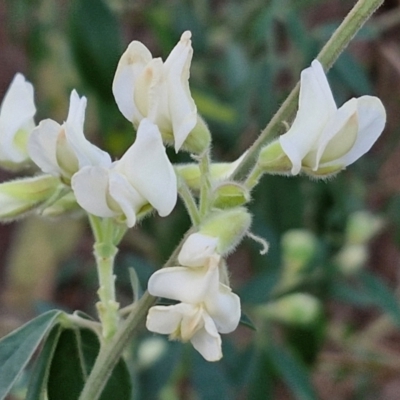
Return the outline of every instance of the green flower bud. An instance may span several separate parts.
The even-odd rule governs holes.
[[[20,179],[0,184],[0,220],[6,221],[15,219],[24,215],[29,212],[37,209],[43,205],[58,191],[60,184],[60,180],[57,178],[50,175],[41,175],[39,176]]]
[[[196,191],[200,190],[200,171],[198,163],[191,163],[187,164],[173,165],[177,174],[181,177],[190,188]],[[242,156],[233,162],[213,163],[211,164],[210,169],[211,181],[222,181],[228,179],[233,174],[237,167],[240,163],[245,154],[242,155]]]
[[[368,259],[368,252],[366,246],[362,244],[350,244],[344,246],[341,250],[336,257],[336,261],[339,268],[342,273],[346,275],[352,275],[356,273],[361,270],[366,263]]]
[[[72,213],[82,211],[81,207],[80,207],[76,201],[75,195],[72,191],[68,191],[68,193],[61,197],[45,208],[41,211],[41,215],[47,217],[56,217],[66,213]]]
[[[251,215],[245,208],[241,207],[231,209],[222,211],[217,211],[211,214],[200,226],[199,233],[213,237],[217,237],[218,239],[217,252],[222,255],[225,255],[231,252],[240,242],[250,227],[251,223]]]
[[[273,142],[261,149],[258,160],[258,165],[264,172],[272,174],[278,174],[289,175],[292,168],[292,164],[290,160],[284,152],[279,141],[279,140]]]
[[[313,234],[306,230],[299,229],[295,230],[290,230],[284,234],[281,241],[283,262],[287,270],[291,272],[291,274],[296,274],[302,271],[306,267],[316,254],[318,244],[317,240]]]
[[[187,151],[191,153],[199,154],[203,153],[207,149],[208,149],[211,143],[211,135],[209,130],[204,120],[197,114],[197,122],[194,128],[189,134],[183,144],[181,149]]]
[[[364,244],[368,242],[373,236],[377,234],[384,224],[383,219],[367,211],[359,211],[352,214],[349,218],[346,229],[346,242],[350,244]]]
[[[214,190],[214,199],[213,206],[217,208],[225,209],[240,206],[246,204],[250,199],[250,194],[248,190],[240,184],[233,182],[226,182],[217,186]]]
[[[283,297],[273,302],[258,307],[257,310],[260,316],[291,325],[309,325],[322,315],[322,306],[319,300],[315,297],[306,293],[294,293]]]

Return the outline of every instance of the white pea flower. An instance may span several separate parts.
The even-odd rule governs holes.
[[[28,161],[27,142],[28,138],[35,126],[33,118],[36,112],[36,108],[34,102],[34,90],[32,84],[26,81],[23,74],[16,74],[7,91],[1,105],[0,112],[0,164],[3,166],[13,168]]]
[[[114,162],[110,167],[96,166],[88,166],[81,169],[73,176],[71,184],[79,205],[88,212],[99,217],[116,217],[125,221],[128,227],[132,227],[136,222],[137,214],[150,203],[158,212],[161,217],[169,214],[175,206],[177,198],[177,184],[175,172],[166,154],[158,127],[147,119],[143,119],[138,128],[136,140],[119,161]]]
[[[161,58],[153,58],[151,53],[141,42],[135,41],[131,42],[127,49],[120,59],[113,82],[113,93],[118,106],[122,114],[137,127],[143,118],[148,118],[157,125],[164,136],[170,139],[174,138],[175,150],[178,151],[197,122],[197,110],[189,89],[189,72],[193,51],[191,44],[191,33],[187,31],[182,34],[180,40],[164,63]]]
[[[84,135],[83,129],[86,105],[86,97],[80,97],[74,89],[71,93],[69,110],[67,120],[61,125],[50,119],[43,120],[34,130],[29,138],[28,147],[29,154],[32,160],[41,168],[43,172],[48,173],[54,176],[58,176],[68,183],[74,173],[85,166],[92,165],[96,165],[107,166],[111,164],[111,158],[108,154],[89,142]]]
[[[184,266],[191,267],[200,267],[204,266],[209,258],[216,253],[216,249],[218,244],[218,238],[202,234],[197,232],[190,235],[186,240],[182,247],[178,256],[179,264]]]
[[[170,339],[178,339],[184,342],[190,341],[196,350],[208,361],[218,361],[222,356],[220,333],[229,333],[236,329],[239,323],[241,310],[239,297],[232,292],[230,288],[219,281],[219,256],[214,255],[209,257],[205,266],[197,268],[175,267],[162,269],[153,274],[149,279],[148,290],[151,295],[181,301],[177,304],[169,306],[155,306],[150,309],[147,318],[146,325],[149,330],[157,333],[170,335]]]
[[[385,109],[378,97],[366,96],[351,99],[338,109],[336,105],[324,71],[319,61],[314,60],[309,68],[302,71],[300,85],[299,108],[295,119],[290,129],[279,138],[280,146],[292,164],[291,173],[296,176],[302,169],[312,174],[323,175],[338,171],[353,163],[370,149],[380,135],[384,127],[386,119]]]

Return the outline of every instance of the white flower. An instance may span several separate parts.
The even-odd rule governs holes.
[[[366,96],[349,100],[341,107],[337,109],[333,96],[321,64],[315,59],[309,68],[302,71],[300,87],[299,108],[295,119],[289,131],[279,138],[280,145],[292,164],[291,174],[295,175],[299,173],[302,167],[309,172],[323,175],[324,171],[338,171],[353,163],[370,149],[380,135],[384,127],[386,119],[385,109],[378,97]]]
[[[175,173],[165,151],[158,128],[147,119],[143,119],[138,128],[136,140],[119,161],[114,162],[110,167],[96,166],[83,168],[73,176],[71,184],[77,200],[78,204],[88,212],[100,217],[116,217],[124,219],[128,227],[135,225],[138,212],[149,203],[157,210],[160,216],[167,216],[174,208],[177,198],[177,183]]]
[[[29,160],[27,149],[27,140],[35,125],[33,118],[36,112],[36,108],[34,102],[34,90],[32,84],[26,81],[23,75],[18,73],[14,78],[10,85],[1,105],[0,112],[0,163],[5,166],[15,166],[15,164],[21,164]]]
[[[184,266],[191,267],[200,267],[204,266],[209,258],[215,253],[218,243],[218,238],[206,235],[199,233],[192,233],[186,240],[182,247],[178,256],[179,264]]]
[[[241,310],[239,297],[231,291],[229,287],[219,282],[219,271],[218,267],[220,256],[214,255],[209,257],[205,266],[197,268],[178,267],[166,268],[158,271],[151,276],[148,285],[149,293],[155,296],[176,300],[182,303],[170,306],[155,306],[150,309],[147,318],[146,326],[151,331],[162,334],[169,334],[171,339],[178,339],[184,342],[190,341],[195,348],[207,361],[217,361],[222,357],[220,333],[229,333],[237,328],[240,318]]]
[[[120,59],[113,82],[113,93],[118,106],[123,115],[137,127],[143,118],[148,118],[158,126],[162,134],[169,138],[174,138],[176,151],[178,151],[197,122],[197,110],[189,90],[189,72],[193,51],[191,44],[191,33],[187,31],[182,34],[180,41],[171,52],[164,64],[160,58],[153,58],[151,53],[141,42],[135,41],[131,42],[127,49]]]
[[[86,97],[80,98],[76,91],[73,90],[70,97],[70,105],[67,120],[61,125],[50,119],[43,120],[34,130],[29,138],[28,147],[29,154],[32,160],[46,173],[63,178],[68,182],[74,173],[85,166],[96,165],[107,166],[111,164],[111,158],[108,154],[89,142],[84,136],[83,129],[86,105]]]

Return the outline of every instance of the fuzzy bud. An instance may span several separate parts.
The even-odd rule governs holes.
[[[7,221],[13,220],[24,215],[29,212],[37,209],[49,200],[58,190],[60,183],[59,179],[49,175],[41,175],[35,177],[20,179],[0,184],[0,220]]]
[[[209,236],[218,238],[217,252],[222,255],[225,255],[231,252],[240,242],[249,229],[251,224],[251,215],[244,207],[237,207],[227,210],[214,212],[200,225],[199,233]]]
[[[214,198],[213,206],[217,208],[225,209],[229,208],[236,207],[246,204],[250,199],[250,194],[248,190],[243,186],[235,182],[226,182],[217,186],[214,190]]]

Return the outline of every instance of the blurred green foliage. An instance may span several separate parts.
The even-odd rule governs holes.
[[[350,1],[335,2],[340,12],[332,16],[326,0],[254,0],[243,2],[235,0],[173,0],[169,1],[79,0],[60,2],[49,0],[8,0],[6,25],[11,39],[27,52],[29,70],[25,71],[37,89],[42,116],[65,115],[69,91],[74,87],[89,98],[89,112],[86,124],[87,134],[91,135],[117,158],[134,140],[134,133],[117,109],[111,91],[112,78],[119,58],[130,40],[142,40],[156,56],[166,57],[185,29],[192,30],[194,53],[190,80],[193,96],[213,135],[213,155],[216,160],[234,160],[251,144],[276,111],[298,79],[300,71],[309,64],[354,2]],[[333,303],[346,304],[363,311],[373,308],[390,316],[394,324],[400,325],[399,302],[383,278],[361,268],[349,274],[334,258],[346,243],[345,231],[350,215],[356,211],[368,208],[370,191],[383,160],[370,154],[335,179],[325,182],[313,182],[306,178],[265,177],[253,193],[250,209],[254,216],[251,231],[269,241],[270,249],[266,256],[258,255],[259,245],[247,239],[228,263],[233,265],[232,279],[241,298],[244,310],[256,327],[256,332],[244,327],[224,339],[224,358],[217,364],[206,363],[190,346],[160,340],[164,350],[148,364],[144,362],[143,347],[152,335],[143,331],[133,341],[126,355],[135,399],[202,399],[206,400],[295,398],[307,400],[321,398],[311,378],[317,372],[324,343],[334,340],[347,351],[347,336],[339,328],[353,332],[354,341],[359,333],[351,320],[339,327],[327,307]],[[128,267],[134,267],[143,289],[151,272],[165,261],[190,224],[181,203],[168,219],[150,218],[130,233],[121,250],[116,268],[122,301],[129,302],[132,297]],[[366,64],[360,61],[351,50],[343,54],[328,75],[338,104],[353,96],[373,94],[377,83]],[[271,304],[292,293],[308,293],[322,305],[323,312],[306,325],[266,315],[257,308]],[[316,235],[316,251],[290,284],[285,283],[285,256],[282,252],[282,236],[291,229],[303,229]],[[389,202],[388,214],[394,225],[397,246],[400,226],[399,200],[397,195]],[[340,374],[361,378],[372,377],[372,370],[343,369],[339,366],[330,380],[340,380]],[[364,27],[355,40],[367,43],[379,37],[372,25]],[[80,270],[82,260],[72,256],[64,270]],[[94,272],[87,272],[84,287],[96,287]],[[354,398],[365,392],[367,384],[354,386]],[[368,362],[369,352],[358,348],[361,362]],[[59,274],[59,285],[69,282],[71,275]],[[171,154],[175,162],[188,161],[188,156]]]

